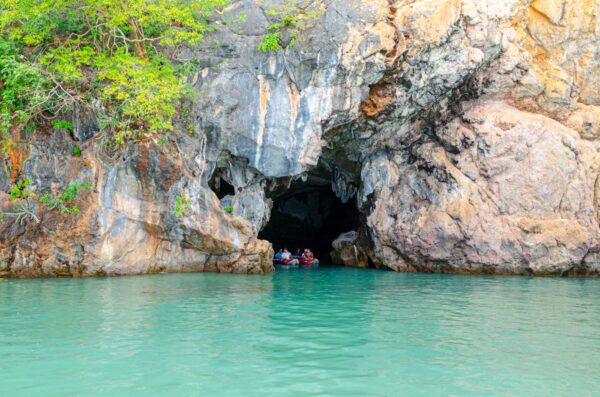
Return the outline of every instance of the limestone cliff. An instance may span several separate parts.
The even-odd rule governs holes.
[[[180,56],[195,59],[205,67],[191,81],[201,94],[201,101],[190,110],[194,131],[181,131],[168,145],[144,142],[110,156],[93,114],[76,112],[73,135],[61,129],[34,133],[29,152],[9,155],[0,173],[0,205],[10,207],[6,192],[17,167],[42,191],[77,180],[92,180],[95,188],[85,196],[80,216],[72,218],[40,210],[41,224],[5,220],[0,226],[0,276],[110,275],[176,271],[215,271],[257,273],[272,271],[270,243],[256,238],[269,219],[272,194],[319,166],[332,171],[332,187],[338,196],[355,203],[361,214],[361,227],[334,242],[338,262],[353,266],[373,266],[397,270],[471,273],[600,275],[600,154],[600,2],[596,0],[402,0],[326,0],[323,13],[301,41],[276,53],[262,54],[256,48],[270,21],[261,2],[235,0],[224,12],[230,19],[244,22],[223,25],[202,44]],[[236,211],[228,215],[213,190],[222,180],[234,188],[225,199]],[[190,207],[181,218],[172,213],[178,196],[190,199]],[[84,156],[74,160],[69,153],[76,142],[82,146]]]

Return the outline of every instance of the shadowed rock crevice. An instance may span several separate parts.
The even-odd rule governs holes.
[[[229,195],[235,195],[235,190],[233,186],[221,177],[215,174],[209,183],[209,186],[214,193],[216,194],[219,199],[223,199],[225,197]]]

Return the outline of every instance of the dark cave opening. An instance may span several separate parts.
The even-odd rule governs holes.
[[[287,190],[272,195],[273,207],[270,220],[263,230],[259,234],[259,238],[270,241],[276,251],[282,248],[288,248],[293,254],[296,249],[310,248],[321,262],[327,265],[331,263],[330,251],[332,250],[332,242],[342,233],[357,229],[359,225],[359,212],[352,198],[345,204],[333,193],[330,175],[321,171],[309,174],[305,181],[299,179],[293,182]]]
[[[219,199],[223,199],[225,197],[229,195],[235,195],[235,190],[233,186],[227,182],[222,178],[216,175],[215,174],[209,183],[209,186],[218,197]]]

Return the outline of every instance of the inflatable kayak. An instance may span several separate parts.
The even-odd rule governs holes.
[[[310,260],[300,259],[299,263],[301,268],[311,269],[314,268],[318,268],[319,266],[319,260],[315,258]]]
[[[274,259],[273,262],[274,265],[277,270],[284,270],[295,269],[299,268],[299,263],[297,259]]]

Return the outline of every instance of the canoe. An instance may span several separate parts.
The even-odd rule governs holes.
[[[319,266],[319,260],[316,258],[315,258],[311,260],[304,260],[300,259],[300,268],[308,269],[312,269],[320,267]]]
[[[290,259],[286,260],[282,259],[274,259],[273,262],[274,265],[277,270],[281,270],[298,269],[299,267],[299,263],[297,259]]]

